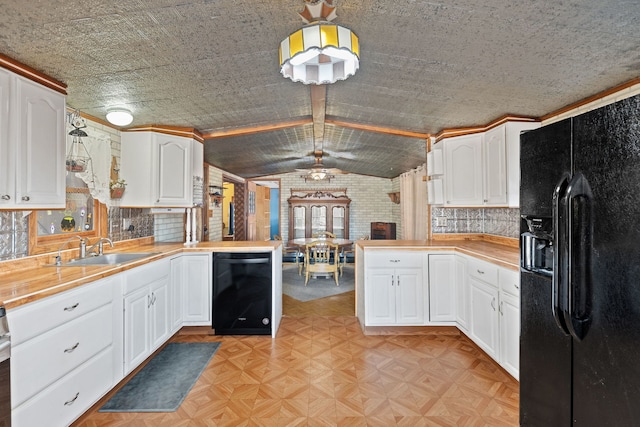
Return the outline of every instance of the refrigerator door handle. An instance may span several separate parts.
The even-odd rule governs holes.
[[[566,217],[566,190],[570,179],[570,175],[565,173],[557,184],[553,193],[553,266],[552,289],[552,311],[554,319],[558,327],[567,335],[569,335],[569,330],[566,324],[564,315],[566,296],[568,285],[568,250],[567,241],[568,233]]]
[[[576,173],[567,188],[567,198],[569,238],[568,242],[569,252],[567,308],[565,312],[565,321],[571,335],[580,341],[586,336],[591,322],[592,298],[592,277],[591,260],[593,229],[592,204],[593,200],[592,191],[586,178],[580,173]]]

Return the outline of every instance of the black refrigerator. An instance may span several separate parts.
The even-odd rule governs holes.
[[[640,96],[635,96],[581,115],[521,134],[521,328],[520,351],[520,425],[525,426],[640,426]]]

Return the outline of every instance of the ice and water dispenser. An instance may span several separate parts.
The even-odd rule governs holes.
[[[520,246],[521,254],[520,259],[522,268],[529,271],[545,275],[552,275],[553,271],[553,223],[551,218],[521,215],[521,239]]]

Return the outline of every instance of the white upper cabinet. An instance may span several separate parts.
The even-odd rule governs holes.
[[[507,170],[506,157],[505,134],[505,127],[502,125],[487,131],[484,137],[484,191],[483,204],[488,205],[506,205],[507,201]]]
[[[442,205],[454,207],[497,206],[519,207],[519,183],[520,179],[519,158],[520,133],[525,130],[533,129],[539,127],[540,123],[511,121],[492,128],[486,132],[446,138],[436,145],[444,145],[444,198]],[[428,201],[433,204],[441,204],[435,196]]]
[[[445,185],[445,195],[444,202],[446,206],[475,206],[483,204],[483,165],[482,148],[483,134],[473,134],[449,138],[444,141]]]
[[[194,165],[194,159],[202,158],[202,155],[194,155],[195,150],[203,151],[202,144],[190,138],[181,137],[154,132],[124,132],[121,139],[122,143],[121,152],[121,167],[120,176],[127,181],[127,188],[121,202],[122,207],[190,207],[194,205],[193,194],[194,176],[202,176],[202,164]]]
[[[0,208],[6,209],[65,208],[65,96],[55,91],[5,70],[0,69],[0,169],[2,169],[0,184]]]

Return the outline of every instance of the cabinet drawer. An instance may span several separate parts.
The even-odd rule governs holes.
[[[65,324],[40,336],[12,348],[11,373],[12,404],[15,407],[82,364],[88,360],[103,349],[111,345],[113,340],[113,312],[112,305],[108,304],[71,322]]]
[[[519,272],[505,269],[499,269],[499,286],[502,291],[517,297],[521,296],[520,295],[520,277]]]
[[[469,264],[469,274],[474,277],[480,280],[493,285],[493,286],[497,286],[498,282],[498,273],[499,267],[495,265],[482,261],[475,259],[470,259]]]
[[[12,345],[14,346],[65,323],[73,320],[91,311],[112,301],[113,297],[113,287],[119,278],[114,276],[67,292],[29,304],[8,312],[8,319],[12,337]]]
[[[170,274],[170,260],[167,258],[144,265],[128,271],[125,276],[123,293],[126,295],[151,283],[162,279]]]
[[[376,252],[365,253],[365,261],[367,268],[387,268],[410,267],[422,267],[424,258],[425,257],[424,252],[418,251],[374,251]]]
[[[13,425],[28,427],[51,425],[64,426],[69,425],[90,407],[113,386],[113,368],[112,347],[109,347],[72,373],[45,390],[40,394],[12,411]]]

